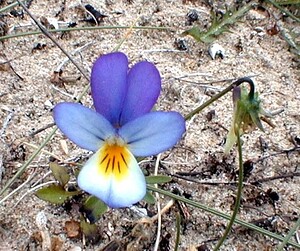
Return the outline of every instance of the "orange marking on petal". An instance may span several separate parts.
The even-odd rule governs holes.
[[[125,146],[113,145],[105,144],[98,152],[98,169],[101,175],[108,178],[112,175],[118,180],[120,180],[125,177],[128,173],[128,169],[132,156],[129,151]]]

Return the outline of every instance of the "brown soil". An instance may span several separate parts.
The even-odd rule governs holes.
[[[252,10],[230,29],[231,33],[224,33],[215,41],[225,48],[225,57],[212,60],[208,53],[208,45],[196,42],[192,37],[181,37],[181,33],[189,27],[186,14],[193,9],[199,12],[199,20],[195,22],[202,28],[207,27],[210,20],[210,6],[204,1],[100,1],[92,0],[81,4],[90,4],[107,16],[100,21],[100,26],[117,25],[139,25],[172,27],[171,31],[133,30],[119,49],[127,54],[132,64],[141,60],[147,60],[156,64],[163,79],[163,90],[157,106],[158,110],[176,110],[185,115],[205,101],[213,94],[225,87],[234,79],[245,76],[253,76],[265,109],[272,111],[284,108],[283,112],[270,120],[277,126],[273,128],[264,123],[265,133],[258,130],[243,136],[243,148],[244,160],[253,161],[254,167],[245,182],[241,208],[238,217],[248,222],[264,221],[264,227],[280,235],[286,235],[295,223],[300,213],[299,177],[283,177],[290,174],[299,173],[300,101],[300,82],[299,59],[290,49],[287,43],[280,34],[269,34],[270,28],[279,22],[287,28],[299,33],[296,21],[285,17],[275,8],[268,6],[268,11]],[[101,250],[112,241],[121,250],[153,250],[158,224],[135,224],[142,216],[130,209],[111,210],[105,214],[97,224],[99,228],[99,236],[92,244],[79,234],[69,238],[66,226],[71,221],[80,221],[76,204],[69,208],[52,205],[37,198],[34,194],[36,186],[54,180],[49,171],[49,162],[58,157],[62,164],[71,161],[85,161],[89,152],[79,149],[58,132],[26,170],[22,176],[13,183],[0,200],[14,190],[20,188],[0,205],[0,250]],[[38,130],[46,127],[53,122],[52,109],[55,104],[64,101],[70,101],[81,93],[88,83],[71,63],[67,63],[62,72],[63,81],[54,81],[53,73],[65,58],[64,54],[42,34],[5,40],[0,43],[0,62],[11,60],[10,64],[0,64],[0,115],[1,123],[0,164],[0,188],[5,185],[51,131],[51,127],[33,135]],[[190,172],[198,175],[190,177],[199,183],[174,177],[172,182],[162,187],[166,190],[176,192],[231,215],[237,188],[231,182],[237,180],[237,165],[236,148],[225,158],[223,151],[223,142],[231,123],[232,111],[231,95],[227,94],[187,122],[187,132],[179,144],[173,149],[163,154],[159,173],[173,175],[179,172]],[[176,233],[176,213],[182,214],[181,234],[179,250],[211,250],[224,232],[227,221],[193,207],[184,205],[185,215],[182,211],[183,204],[175,203],[162,217],[160,250],[174,250]],[[73,57],[88,73],[94,60],[101,54],[111,52],[129,30],[122,29],[108,30],[78,31],[65,34],[53,34],[56,40],[70,53],[83,46],[88,45]],[[46,1],[33,1],[29,9],[36,18],[53,18],[67,22],[75,22],[80,26],[92,25],[83,20],[88,16],[77,1],[50,0]],[[274,250],[279,242],[234,224],[233,230],[221,250]],[[5,14],[2,21],[7,24],[9,34],[29,30],[37,30],[27,14],[20,18]],[[151,174],[154,170],[154,158],[149,158],[141,166]],[[148,213],[156,214],[156,206],[147,206],[143,201],[137,208],[146,208]],[[178,50],[175,39],[184,39],[188,50]],[[91,96],[86,94],[81,103],[91,105]],[[161,196],[161,208],[169,202],[169,198]],[[254,181],[275,176],[279,179],[264,180],[257,185]],[[9,3],[5,1],[0,7],[5,7]],[[216,0],[215,7],[222,8]],[[41,224],[40,219],[45,220],[46,224]],[[296,146],[298,150],[288,151]],[[202,182],[215,183],[210,185]],[[297,241],[293,235],[292,240]]]

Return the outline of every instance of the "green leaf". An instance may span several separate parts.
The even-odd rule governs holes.
[[[212,13],[212,22],[210,26],[207,31],[200,31],[198,27],[193,27],[193,28],[183,32],[183,35],[191,35],[192,37],[198,41],[201,41],[205,43],[210,43],[219,35],[225,32],[229,32],[229,26],[235,24],[238,20],[240,18],[246,14],[254,5],[255,4],[251,2],[238,9],[232,8],[226,11],[226,12],[221,18],[217,17],[215,13]]]
[[[300,0],[276,0],[275,2],[280,5],[287,5],[300,4]]]
[[[229,154],[229,153],[231,149],[234,145],[236,143],[237,139],[234,128],[234,123],[232,123],[231,127],[228,133],[226,138],[226,142],[224,148],[224,150],[225,154]]]
[[[70,175],[67,172],[66,168],[59,165],[53,162],[52,161],[49,165],[54,177],[63,187],[68,183],[70,179]]]
[[[80,226],[82,232],[88,240],[96,241],[100,236],[99,233],[97,226],[95,224],[91,224],[87,222],[84,218],[85,217],[81,217]]]
[[[103,202],[94,196],[89,196],[86,200],[84,204],[82,209],[85,217],[90,221],[88,222],[94,223],[98,220],[100,219],[100,218],[108,209],[107,205]]]
[[[258,113],[254,111],[249,110],[249,113],[253,122],[261,131],[265,132],[265,131],[262,124]]]
[[[64,190],[64,188],[60,185],[53,184],[53,185],[39,189],[35,194],[41,199],[48,202],[55,204],[63,204],[66,200],[75,195],[77,195],[81,193],[81,191],[75,191],[71,192]]]
[[[202,33],[198,27],[194,26],[192,28],[187,30],[182,33],[184,35],[188,35],[192,36],[195,40],[200,41],[201,41],[201,37]]]
[[[156,201],[154,197],[151,192],[147,190],[146,194],[143,199],[143,200],[149,204],[155,204]]]
[[[162,184],[170,182],[172,179],[171,177],[162,175],[157,175],[155,176],[146,176],[146,183],[149,184]]]

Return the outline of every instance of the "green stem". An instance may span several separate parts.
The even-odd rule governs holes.
[[[17,6],[18,5],[20,4],[17,2],[13,2],[15,3],[12,3],[0,9],[0,14],[3,12],[7,11]]]
[[[231,230],[236,218],[238,212],[240,207],[240,203],[242,194],[243,182],[244,177],[243,166],[243,162],[242,149],[240,136],[239,131],[239,127],[240,126],[236,125],[235,131],[237,138],[238,151],[239,161],[239,170],[238,185],[238,189],[233,213],[224,233],[222,237],[219,241],[214,249],[216,251],[220,248],[226,239]]]
[[[56,126],[53,130],[46,138],[43,142],[30,157],[21,167],[17,172],[5,185],[1,190],[0,193],[0,197],[26,169],[45,146],[51,139],[57,131],[57,127]],[[43,34],[44,34],[56,44],[60,49],[70,60],[78,69],[89,82],[89,78],[84,71],[73,59],[51,36],[47,30],[42,26],[40,24],[32,15],[26,7],[22,2],[18,0],[18,2],[34,21],[41,30]],[[87,86],[77,100],[80,101],[80,100],[87,91],[88,87]]]
[[[277,0],[276,3],[280,5],[295,5],[293,4],[297,5],[295,4],[300,4],[300,0]]]
[[[244,82],[247,82],[249,84],[250,88],[250,90],[248,96],[251,101],[254,99],[255,90],[255,86],[252,80],[250,79],[246,79],[248,80]]]
[[[1,190],[0,192],[0,196],[9,188],[18,177],[22,174],[35,158],[51,139],[57,131],[57,127],[56,126],[53,130],[36,150],[25,163],[21,166],[17,172],[5,185]],[[44,34],[56,44],[61,50],[70,60],[78,69],[84,76],[89,82],[89,78],[81,68],[64,49],[53,39],[49,33],[54,32],[58,32],[59,30],[47,30],[42,26],[40,24],[31,14],[24,4],[22,2],[18,1],[19,3],[23,8],[30,16],[41,30],[42,31],[35,33],[38,34]],[[90,85],[87,85],[82,92],[77,98],[76,101],[79,102],[83,97],[89,89]],[[130,28],[135,29],[139,28],[144,29],[150,28],[148,27],[144,27],[124,26],[119,26],[119,28]],[[74,30],[78,30],[81,28],[70,28],[68,29],[59,29],[61,30],[59,31]],[[120,40],[122,41],[118,43],[117,48],[119,48],[124,41],[125,40]],[[102,28],[104,27],[87,27],[85,28],[90,29]],[[160,27],[156,27],[159,29],[164,29],[166,28]],[[150,27],[151,28],[149,29],[155,29],[154,27]],[[0,40],[1,42],[1,37]]]
[[[126,41],[129,35],[133,29],[135,21],[134,23],[133,21],[133,24],[129,27],[129,31],[127,31],[127,32],[116,46],[113,51],[118,51],[123,43]]]
[[[250,87],[250,91],[249,96],[249,98],[252,94],[254,98],[254,85],[252,80],[248,77],[244,77],[237,80],[231,84],[226,88],[222,91],[214,96],[210,99],[195,109],[185,116],[185,120],[189,120],[190,119],[196,114],[197,114],[212,103],[220,98],[230,91],[235,87],[245,82],[249,83]],[[253,91],[253,95],[252,93]]]
[[[289,231],[288,235],[286,236],[280,245],[276,250],[278,251],[282,251],[287,243],[288,243],[290,239],[294,234],[296,232],[300,225],[300,217],[299,217],[296,223],[293,228]]]
[[[13,183],[25,170],[31,163],[35,158],[51,139],[53,137],[57,130],[57,128],[54,128],[52,132],[48,135],[44,141],[35,151],[30,157],[22,166],[17,172],[5,185],[1,190],[0,193],[0,197]]]
[[[176,237],[174,251],[178,251],[178,249],[180,241],[180,229],[181,221],[181,217],[179,213],[177,213],[176,216]]]
[[[200,203],[172,193],[159,188],[155,188],[154,186],[148,185],[147,186],[148,189],[154,192],[157,192],[163,195],[167,196],[176,200],[181,201],[189,205],[199,208],[216,216],[218,216],[224,219],[229,220],[232,218],[228,215],[217,210]],[[250,229],[277,240],[282,242],[285,239],[281,236],[276,234],[259,227],[255,225],[236,218],[234,221],[235,223],[240,225],[246,228]],[[300,249],[300,244],[296,243],[297,242],[288,241],[287,243],[292,246]]]
[[[47,137],[44,141],[38,148],[22,166],[17,172],[5,185],[1,190],[0,193],[0,197],[26,169],[45,146],[51,139],[57,131],[57,127],[53,129],[53,130]],[[59,48],[70,60],[78,69],[89,82],[89,78],[85,72],[73,59],[56,41],[50,34],[35,18],[29,11],[25,5],[20,1],[18,0],[18,2],[22,7],[34,21],[41,30],[43,34],[44,34],[58,46]],[[89,88],[85,88],[83,93],[80,96],[78,100],[79,101]]]
[[[292,13],[285,9],[280,6],[281,5],[277,3],[272,0],[264,0],[270,3],[280,10],[280,11],[284,13],[288,16],[294,20],[298,22],[300,22],[300,19],[293,15]]]
[[[134,27],[126,26],[94,26],[92,27],[75,27],[71,28],[51,29],[47,31],[50,33],[64,32],[77,31],[96,30],[123,29],[127,29],[129,28],[141,30],[168,30],[172,28],[168,27],[162,27],[142,26],[132,26]],[[0,41],[12,38],[21,37],[25,36],[42,34],[42,32],[40,31],[32,31],[28,32],[22,32],[14,34],[12,34],[0,37]]]

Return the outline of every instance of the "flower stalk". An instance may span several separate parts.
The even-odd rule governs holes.
[[[254,84],[250,77],[244,77],[235,81],[227,87],[222,91],[212,97],[212,98],[205,102],[201,105],[193,110],[185,116],[185,120],[189,120],[190,119],[195,115],[199,113],[208,106],[226,94],[230,91],[235,87],[240,85],[245,82],[247,82],[250,86],[250,91],[251,91],[253,87],[253,94],[254,92]]]
[[[214,249],[214,251],[217,251],[222,246],[230,232],[234,223],[240,207],[240,203],[241,199],[243,186],[244,172],[243,162],[242,147],[241,139],[240,138],[238,125],[235,125],[235,130],[237,137],[238,152],[239,166],[238,186],[237,194],[236,196],[234,209],[231,217],[224,233],[222,237],[217,244]]]

